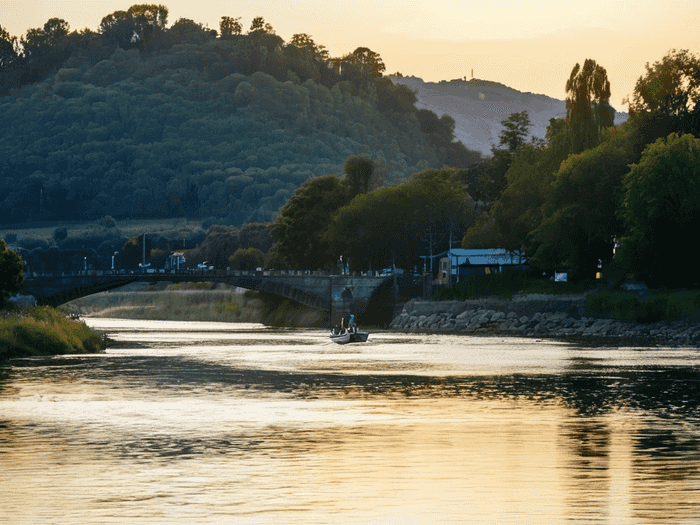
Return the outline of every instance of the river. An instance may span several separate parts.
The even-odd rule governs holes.
[[[260,325],[87,319],[89,325],[108,332],[114,343],[105,354],[23,359],[0,371],[0,523],[36,524],[315,523],[682,524],[700,522],[700,379],[697,349],[645,348],[591,348],[537,339],[372,333],[368,343],[342,346],[331,343],[324,331],[270,329]]]

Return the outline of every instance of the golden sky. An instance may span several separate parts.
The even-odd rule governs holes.
[[[341,56],[362,45],[380,54],[389,72],[419,76],[428,82],[473,76],[503,83],[518,90],[544,94],[560,99],[565,99],[564,86],[574,65],[590,57],[606,68],[611,84],[613,107],[625,110],[620,101],[633,91],[636,80],[645,72],[644,65],[659,60],[672,48],[687,49],[694,53],[700,53],[700,0],[589,0],[582,2],[551,0],[467,2],[452,0],[347,0],[333,3],[326,0],[155,0],[144,2],[124,0],[0,0],[0,25],[18,37],[29,28],[40,27],[50,18],[57,17],[67,20],[72,29],[88,28],[96,30],[103,16],[138,3],[161,3],[169,8],[169,25],[181,18],[188,18],[217,30],[221,16],[240,17],[246,31],[254,16],[263,16],[283,39],[289,40],[294,33],[309,33],[317,43],[325,45],[332,56]]]

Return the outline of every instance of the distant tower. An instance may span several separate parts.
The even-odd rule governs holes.
[[[472,79],[474,78],[473,67],[471,70],[471,77]]]

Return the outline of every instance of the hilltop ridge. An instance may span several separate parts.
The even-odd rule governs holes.
[[[455,139],[463,143],[467,148],[489,154],[493,145],[497,145],[502,128],[501,121],[507,118],[510,114],[527,110],[532,124],[531,135],[544,139],[547,126],[551,118],[563,118],[566,114],[566,102],[545,95],[528,92],[522,92],[498,82],[476,78],[468,80],[462,79],[443,80],[438,82],[427,82],[418,77],[392,77],[393,82],[407,87],[416,93],[418,100],[416,107],[429,110],[439,115],[447,114],[455,120]],[[627,120],[627,113],[615,112],[615,124],[619,124]]]

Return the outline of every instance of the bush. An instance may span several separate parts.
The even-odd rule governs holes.
[[[0,323],[0,361],[15,357],[19,357],[35,355],[54,355],[72,353],[92,353],[99,352],[104,349],[104,342],[101,336],[78,320],[66,318],[64,314],[54,309],[47,307],[34,307],[26,310],[5,311]]]
[[[587,310],[593,315],[601,316],[608,315],[620,320],[629,320],[644,323],[650,323],[665,320],[672,321],[682,319],[700,319],[700,294],[695,292],[683,292],[672,294],[657,294],[641,297],[630,294],[616,294],[601,291],[592,293],[587,296],[585,302]]]

